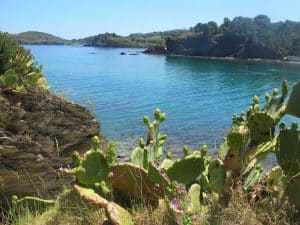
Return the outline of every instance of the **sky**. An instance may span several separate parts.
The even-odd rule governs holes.
[[[200,22],[216,21],[218,24],[222,23],[224,17],[233,18],[237,16],[253,17],[260,14],[264,14],[270,17],[272,22],[283,21],[287,19],[296,21],[300,21],[300,0],[0,0],[0,31],[12,33],[18,33],[28,31],[38,31],[50,33],[67,39],[80,38],[107,32],[114,32],[121,35],[127,35],[131,33],[143,33],[155,31],[162,31],[174,29],[190,28]]]

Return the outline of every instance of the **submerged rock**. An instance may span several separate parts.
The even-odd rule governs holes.
[[[15,194],[20,196],[25,195],[46,196],[49,192],[57,190],[59,186],[57,170],[62,166],[66,166],[72,162],[72,152],[76,150],[80,152],[86,152],[90,147],[90,138],[99,133],[100,125],[95,119],[84,107],[71,102],[58,95],[47,92],[40,92],[28,89],[21,92],[0,88],[0,191],[5,197]]]

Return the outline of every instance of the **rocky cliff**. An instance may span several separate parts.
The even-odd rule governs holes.
[[[90,138],[99,133],[100,125],[84,107],[71,102],[58,95],[47,92],[35,91],[30,89],[17,92],[10,89],[0,89],[0,192],[7,197],[13,194],[22,195],[26,195],[45,196],[58,188],[60,182],[56,171],[62,166],[71,163],[72,152],[76,150],[80,152],[84,152],[90,148]]]
[[[197,56],[222,57],[250,58],[277,59],[282,57],[277,51],[269,48],[259,43],[248,40],[244,37],[232,34],[224,34],[208,35],[201,33],[192,32],[188,32],[180,36],[167,39],[166,44],[167,52],[170,54],[182,55]]]

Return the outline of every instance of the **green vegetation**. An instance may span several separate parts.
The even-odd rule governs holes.
[[[25,32],[14,35],[11,36],[14,37],[19,44],[37,44],[58,45],[71,44],[71,41],[55,36],[54,35],[42,32],[32,31],[27,31],[29,32]]]
[[[158,45],[165,45],[166,41],[167,38],[171,36],[176,36],[186,31],[184,30],[174,30],[170,31],[160,32],[155,32],[143,34],[131,34],[128,36],[121,36],[114,33],[110,33],[100,34],[95,36],[89,37],[83,39],[75,40],[78,42],[86,46],[91,46],[114,47],[136,47],[145,48]]]
[[[251,58],[281,59],[285,56],[300,56],[300,22],[289,21],[272,23],[268,17],[264,15],[259,15],[254,18],[240,17],[236,17],[232,20],[225,18],[223,23],[219,26],[214,22],[212,21],[205,24],[199,23],[188,31],[176,37],[171,37],[167,39],[166,44],[168,51],[173,54],[207,56],[224,57]]]
[[[289,99],[287,81],[282,81],[281,96],[278,89],[274,88],[272,97],[266,92],[265,105],[261,107],[258,96],[254,96],[253,101],[246,114],[234,115],[232,119],[232,125],[225,138],[217,158],[207,157],[208,147],[204,145],[198,149],[192,150],[185,145],[182,150],[182,157],[174,160],[169,152],[165,157],[163,148],[167,135],[160,133],[161,124],[166,120],[166,115],[156,108],[153,123],[146,115],[143,120],[147,127],[146,143],[142,138],[138,147],[133,150],[129,162],[117,162],[116,157],[116,148],[113,142],[103,143],[97,135],[92,138],[92,148],[81,156],[76,150],[73,155],[73,169],[62,167],[60,177],[71,176],[76,180],[53,200],[46,200],[28,196],[21,198],[13,196],[10,207],[1,210],[3,224],[105,224],[110,223],[116,225],[149,224],[181,224],[185,225],[216,224],[300,224],[300,131],[297,123],[292,123],[289,129],[282,122],[276,134],[276,128],[283,116],[287,114],[300,117],[300,82],[295,85]],[[30,53],[18,45],[5,34],[0,34],[1,88],[9,88],[20,92],[24,88],[38,88],[40,78],[44,80],[41,69],[37,68]],[[275,155],[278,165],[264,175],[261,163],[271,154]],[[32,78],[35,73],[36,79]]]
[[[167,136],[159,133],[160,124],[166,119],[166,115],[157,108],[154,113],[155,120],[151,123],[149,117],[144,117],[144,122],[148,128],[146,144],[141,138],[138,148],[134,149],[130,159],[131,163],[115,162],[116,150],[114,145],[111,141],[104,150],[100,148],[100,140],[96,135],[92,140],[92,149],[80,157],[76,151],[73,157],[75,168],[71,170],[64,168],[63,173],[67,175],[75,175],[76,179],[68,193],[72,196],[73,203],[65,199],[68,203],[65,207],[74,207],[74,196],[76,196],[76,209],[83,202],[89,210],[95,212],[101,210],[101,221],[109,220],[113,224],[131,225],[138,221],[140,214],[134,214],[135,207],[140,207],[146,212],[160,213],[161,219],[154,217],[151,224],[226,224],[233,218],[234,211],[240,210],[243,215],[242,224],[279,224],[283,223],[296,224],[300,222],[300,201],[300,153],[300,131],[294,122],[289,130],[281,122],[279,134],[275,134],[275,127],[280,121],[283,115],[289,113],[288,109],[293,109],[292,113],[296,115],[300,113],[298,93],[299,93],[299,82],[294,88],[287,105],[284,103],[289,91],[285,80],[282,84],[282,93],[280,97],[278,89],[274,89],[272,99],[267,92],[265,106],[260,108],[258,96],[253,97],[253,103],[245,114],[238,116],[234,115],[232,127],[229,131],[219,152],[219,157],[214,159],[206,155],[208,150],[207,146],[203,146],[198,150],[191,151],[187,146],[182,147],[183,157],[173,161],[169,153],[163,161],[162,147]],[[33,210],[36,215],[33,220],[38,220],[51,212],[52,222],[57,216],[58,212],[55,207],[61,207],[61,199],[64,193],[58,197],[54,206],[52,201],[37,199],[28,197],[17,201],[22,203],[29,201],[45,205],[34,210],[27,206],[25,211],[31,215]],[[268,154],[276,154],[278,165],[263,176],[261,164]],[[24,208],[21,204],[18,208],[14,202],[13,212],[24,212]],[[20,218],[14,218],[19,225]],[[40,224],[48,224],[45,220]],[[49,208],[44,212],[45,207]]]
[[[14,89],[18,91],[22,90],[26,86],[46,89],[47,88],[45,80],[43,75],[41,71],[43,69],[34,63],[34,59],[30,52],[24,48],[18,45],[15,40],[14,40],[5,33],[0,33],[0,86],[2,86]]]

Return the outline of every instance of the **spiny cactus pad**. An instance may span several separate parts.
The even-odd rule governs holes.
[[[261,166],[262,165],[258,164],[257,165],[253,167],[249,174],[248,174],[243,182],[243,188],[246,190],[254,185],[259,181],[262,170]]]
[[[112,225],[132,225],[134,224],[131,216],[130,213],[123,208],[119,205],[113,202],[109,202],[106,208],[106,213]]]
[[[109,182],[110,182],[113,189],[113,193],[124,201],[130,204],[133,201],[146,203],[150,204],[154,206],[158,206],[158,201],[159,197],[163,195],[163,190],[159,186],[154,183],[150,181],[147,171],[140,167],[130,163],[118,163],[112,168],[113,176],[109,178]]]
[[[173,164],[166,172],[168,176],[172,181],[176,181],[179,183],[185,184],[189,184],[196,180],[196,179],[205,169],[205,162],[204,157],[201,156],[201,154],[192,154],[180,159],[176,160]]]
[[[85,153],[82,158],[80,156],[78,152],[74,152],[73,156],[73,160],[76,167],[67,173],[76,176],[76,182],[81,185],[89,187],[93,187],[95,184],[100,183],[106,179],[110,171],[110,166],[107,159],[106,155],[99,149],[99,139],[96,135],[93,139],[93,148]],[[113,163],[111,157],[109,159],[110,164]]]
[[[198,212],[200,209],[200,194],[201,188],[199,184],[193,184],[190,188],[188,193],[189,203],[190,203],[188,207],[188,211],[192,213]]]
[[[129,161],[134,164],[138,166],[142,167],[147,170],[148,169],[149,157],[149,152],[147,148],[145,148],[145,144],[143,139],[140,139],[139,144],[139,146],[134,149],[131,154]]]
[[[216,193],[222,193],[226,180],[226,170],[222,161],[218,159],[214,159],[216,160],[211,161],[209,165],[208,172],[208,178],[211,190]]]
[[[76,180],[79,184],[86,185],[86,186],[93,185],[102,181],[108,176],[110,170],[107,162],[105,157],[103,153],[99,151],[89,150],[91,151],[86,152],[82,158],[80,165],[76,168],[75,167],[75,172]]]
[[[74,186],[73,184],[73,189],[74,193],[76,193],[82,199],[87,203],[91,205],[97,206],[103,208],[104,208],[107,206],[108,202],[107,200],[103,198],[94,191],[94,189],[82,187],[82,186],[75,184]]]
[[[297,117],[300,117],[300,82],[298,82],[293,88],[293,90],[288,102],[287,105],[286,113]]]
[[[288,197],[290,202],[291,202],[295,205],[298,210],[300,210],[300,173],[299,173],[294,176],[293,176],[288,185],[285,192]]]
[[[272,137],[274,133],[275,129],[275,122],[273,118],[265,112],[256,112],[252,114],[251,114],[249,118],[248,119],[248,125],[250,132],[250,137],[252,142],[259,143],[265,142],[270,140]]]
[[[154,163],[150,163],[149,165],[148,174],[149,179],[154,183],[155,183],[159,184],[162,189],[166,189],[167,188],[171,185],[171,181],[170,180],[166,174],[163,169],[160,168],[156,165]]]
[[[280,133],[278,138],[278,142],[276,148],[276,154],[277,160],[279,164],[284,171],[285,175],[292,176],[296,174],[300,171],[300,131],[296,123],[293,123],[291,128],[289,129],[285,129],[284,125],[281,125]]]

